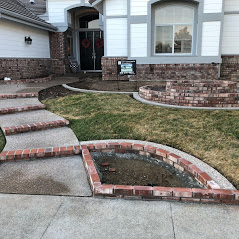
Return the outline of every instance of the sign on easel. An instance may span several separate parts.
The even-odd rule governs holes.
[[[117,73],[119,76],[130,75],[136,75],[136,60],[121,60],[117,62]]]

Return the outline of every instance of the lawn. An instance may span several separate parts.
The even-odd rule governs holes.
[[[239,189],[239,111],[228,111],[184,110],[174,109],[145,105],[138,102],[127,95],[95,94],[79,94],[42,101],[47,105],[48,110],[64,117],[70,121],[70,126],[80,141],[90,140],[111,139],[133,139],[150,141],[167,145],[181,150],[199,158],[219,171]]]
[[[5,142],[6,144],[5,138],[2,131],[1,130],[0,128],[0,151],[1,153],[3,149],[5,145]]]

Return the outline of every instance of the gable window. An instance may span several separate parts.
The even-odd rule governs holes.
[[[193,42],[194,20],[194,7],[176,3],[174,4],[170,4],[161,6],[155,9],[155,55],[162,54],[172,55],[187,54],[192,54]]]

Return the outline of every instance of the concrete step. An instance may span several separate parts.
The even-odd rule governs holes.
[[[0,99],[9,99],[24,98],[34,98],[38,97],[38,93],[16,93],[12,94],[0,94]]]
[[[39,160],[21,161],[6,163],[2,163],[0,166],[0,193],[14,193],[21,194],[54,195],[85,196],[93,196],[88,182],[86,173],[83,164],[82,160],[80,156],[61,157],[43,159]]]
[[[21,133],[44,130],[61,127],[67,126],[69,123],[70,122],[64,119],[63,120],[51,121],[34,123],[22,125],[16,126],[7,127],[3,127],[3,133],[4,131],[5,136],[13,135]]]
[[[63,128],[57,128],[41,131],[25,132],[27,133],[13,135],[9,136],[6,136],[6,140],[7,142],[4,151],[24,149],[44,148],[55,147],[61,147],[66,146],[75,145],[79,144],[78,140],[73,132],[70,128],[66,127],[61,127]]]
[[[0,161],[3,162],[7,162],[23,160],[36,159],[42,158],[57,157],[63,157],[81,154],[82,150],[80,145],[78,143],[77,145],[73,145],[64,147],[58,147],[38,148],[21,149],[17,150],[5,150],[0,153]]]
[[[32,111],[41,110],[46,108],[44,104],[39,104],[35,105],[29,105],[14,107],[0,108],[0,117],[1,115],[12,114],[21,112]]]
[[[32,112],[33,111],[26,112],[22,112],[13,114],[5,115],[0,116],[0,125],[3,127],[7,127],[24,125],[34,123],[45,122],[52,121],[63,120],[65,119],[55,114],[43,109],[44,110],[40,110]]]
[[[0,109],[4,108],[17,107],[22,107],[30,105],[38,105],[42,103],[37,99],[39,98],[21,98],[19,99],[1,99],[0,102]]]

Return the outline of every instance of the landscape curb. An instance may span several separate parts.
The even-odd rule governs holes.
[[[99,196],[109,198],[141,199],[152,200],[165,200],[194,202],[223,204],[239,204],[239,190],[234,190],[222,189],[214,182],[210,176],[185,159],[182,158],[165,150],[147,145],[129,143],[126,141],[119,143],[116,142],[112,143],[101,143],[81,145],[82,151],[82,156],[86,170],[87,170],[90,183],[94,196]],[[93,160],[89,152],[105,152],[128,153],[136,150],[143,154],[156,157],[158,160],[162,160],[185,172],[195,176],[195,179],[203,184],[207,189],[176,188],[168,187],[134,186],[136,185],[117,185],[101,184],[100,178],[98,174]]]

